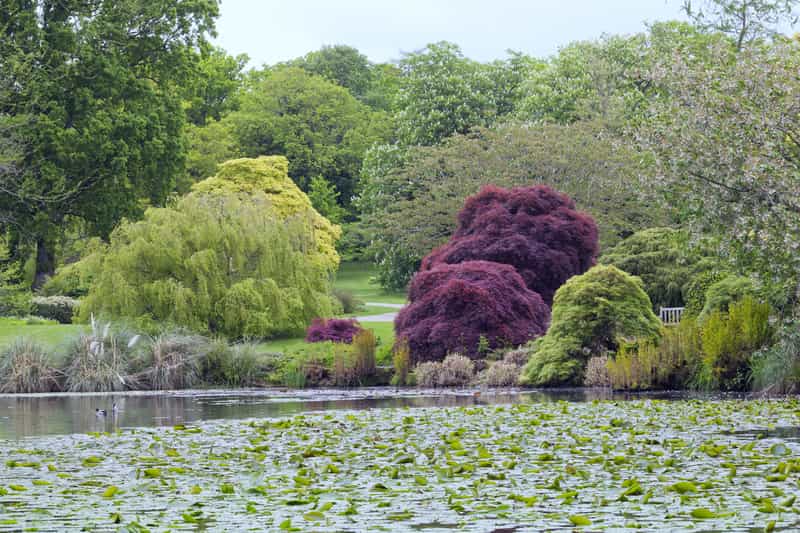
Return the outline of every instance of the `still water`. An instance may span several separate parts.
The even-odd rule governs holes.
[[[478,404],[531,403],[563,400],[574,401],[589,401],[597,399],[628,399],[633,395],[597,389],[567,389],[539,391],[465,389],[461,390],[429,390],[381,388],[365,388],[349,390],[293,390],[276,389],[202,390],[156,393],[19,395],[0,395],[0,439],[18,439],[28,437],[96,432],[109,432],[127,428],[169,426],[213,420],[282,417],[307,412],[339,410],[415,407],[454,407]],[[657,397],[686,398],[686,394],[664,393]],[[96,409],[107,410],[107,416],[97,416]],[[111,410],[116,402],[117,412]]]

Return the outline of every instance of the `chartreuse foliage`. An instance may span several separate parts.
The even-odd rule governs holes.
[[[523,372],[522,382],[533,385],[550,385],[581,384],[583,377],[583,372],[589,356],[617,350],[620,338],[651,338],[660,336],[661,323],[652,311],[650,301],[643,289],[641,280],[611,266],[600,265],[594,267],[584,274],[570,279],[556,293],[552,309],[551,325],[546,335],[535,341],[532,346],[532,355]]]
[[[735,275],[728,275],[709,286],[706,292],[704,305],[698,319],[701,322],[705,321],[708,317],[716,311],[725,313],[733,303],[746,297],[755,295],[755,289],[752,280],[746,277]]]
[[[282,213],[276,213],[273,202],[262,191],[245,194],[190,194],[171,207],[149,209],[141,222],[121,224],[114,232],[99,275],[80,308],[82,319],[93,313],[135,319],[145,326],[157,323],[173,323],[196,331],[221,333],[230,337],[267,337],[301,333],[313,317],[333,315],[334,307],[330,295],[330,257],[316,253],[315,233],[310,230],[316,222],[310,209],[286,217],[286,207]]]
[[[797,399],[700,401],[646,399],[626,401],[558,402],[526,397],[516,405],[351,410],[349,400],[337,409],[278,418],[205,422],[192,426],[139,428],[103,433],[0,440],[0,499],[4,506],[0,528],[52,530],[54,524],[79,523],[87,530],[143,530],[186,529],[296,531],[417,531],[447,523],[447,529],[465,531],[509,530],[522,523],[528,531],[789,531],[797,529],[797,481],[800,465],[790,433],[765,429],[794,427],[800,403]]]
[[[335,242],[341,235],[341,229],[319,214],[313,207],[307,195],[297,187],[288,174],[288,160],[282,156],[265,156],[252,159],[246,158],[231,160],[221,164],[216,175],[193,185],[193,191],[200,193],[220,194],[235,193],[261,193],[265,194],[275,215],[282,219],[298,216],[298,220],[305,220],[309,226],[307,230],[314,238],[316,254],[310,254],[320,266],[333,272],[339,267],[339,257],[335,248]]]

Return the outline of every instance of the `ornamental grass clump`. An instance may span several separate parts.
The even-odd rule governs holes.
[[[351,343],[353,339],[362,329],[360,325],[356,319],[343,319],[333,318],[329,319],[315,318],[307,329],[305,342],[313,343],[330,341],[340,343]]]
[[[537,386],[578,385],[583,383],[586,364],[590,356],[616,352],[622,339],[654,339],[660,337],[662,322],[654,315],[649,298],[643,289],[641,280],[615,268],[614,266],[595,266],[583,275],[573,277],[557,291],[552,310],[552,322],[547,334],[534,342],[531,349],[532,354],[523,372],[522,383]]]
[[[449,354],[442,362],[429,361],[418,364],[415,370],[416,381],[418,386],[427,388],[446,387],[456,387],[465,386],[471,382],[475,374],[474,362],[470,358],[457,354]]]
[[[45,348],[27,339],[17,339],[0,353],[0,393],[36,393],[51,392],[60,390],[59,381],[60,374],[53,364],[50,355]]]
[[[514,364],[503,361],[498,361],[491,364],[486,371],[485,376],[485,382],[488,387],[511,387],[517,384],[520,374],[520,367]]]
[[[137,334],[132,336],[124,332],[116,332],[112,330],[110,322],[102,325],[91,317],[91,333],[82,334],[74,341],[67,354],[67,363],[64,370],[65,378],[65,390],[71,392],[111,392],[138,388],[140,384],[136,376],[129,376],[130,365],[134,358],[134,349],[140,338]]]
[[[392,381],[392,385],[410,385],[412,380],[410,379],[411,361],[410,349],[407,339],[401,338],[395,345],[392,350],[392,359],[394,374]]]
[[[212,348],[207,338],[201,336],[176,333],[165,333],[150,340],[145,352],[146,370],[140,374],[147,382],[152,390],[173,390],[190,388],[197,385],[201,381],[202,373],[202,361]]]

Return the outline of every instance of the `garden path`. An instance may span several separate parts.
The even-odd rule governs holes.
[[[355,317],[360,322],[393,322],[398,312],[388,312],[381,314]],[[381,307],[399,310],[403,308],[404,304],[383,303],[371,302],[366,302],[367,306]]]

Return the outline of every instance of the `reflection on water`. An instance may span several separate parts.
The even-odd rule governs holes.
[[[559,401],[590,401],[598,399],[626,399],[643,396],[612,392],[601,389],[568,389],[541,391],[492,391],[472,389],[451,391],[411,390],[384,388],[366,388],[349,390],[305,390],[301,391],[271,390],[185,391],[155,394],[75,395],[0,395],[0,439],[17,439],[32,436],[114,431],[122,428],[164,426],[219,419],[234,419],[288,416],[304,412],[345,409],[397,408],[463,406],[472,404],[529,403]],[[685,394],[663,393],[647,397],[686,398]],[[107,416],[96,416],[96,409],[107,409]],[[116,414],[111,411],[114,402],[119,408]]]

